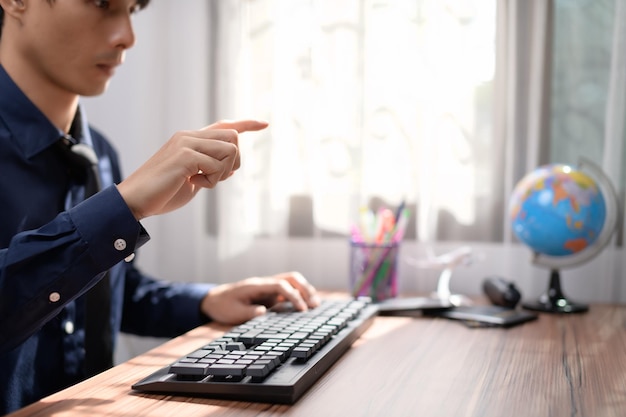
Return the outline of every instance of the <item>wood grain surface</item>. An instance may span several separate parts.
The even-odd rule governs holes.
[[[165,417],[208,416],[455,416],[497,417],[510,416],[617,416],[626,416],[626,305],[592,305],[587,313],[568,315],[542,314],[538,320],[511,328],[468,328],[459,322],[438,318],[414,317],[378,317],[372,326],[332,368],[293,406],[162,395],[150,395],[133,392],[130,387],[135,382],[223,333],[227,327],[203,326],[93,378],[16,412],[11,417],[40,416],[161,416]]]

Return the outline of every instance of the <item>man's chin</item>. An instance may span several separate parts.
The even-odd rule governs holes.
[[[79,94],[82,96],[87,97],[91,97],[98,96],[102,94],[107,90],[109,83],[110,82],[107,82],[101,85],[94,85],[87,88],[82,89],[82,90]]]

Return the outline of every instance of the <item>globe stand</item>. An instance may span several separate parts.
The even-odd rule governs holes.
[[[599,166],[583,158],[576,169],[564,164],[552,164],[541,167],[527,175],[518,183],[511,199],[511,209],[514,231],[517,237],[533,249],[533,264],[549,268],[551,272],[548,290],[536,303],[523,303],[524,308],[537,311],[552,313],[573,313],[584,312],[589,309],[588,305],[571,302],[562,294],[559,269],[568,268],[585,263],[599,254],[609,243],[613,235],[618,229],[619,220],[623,218],[618,196],[609,178]],[[576,202],[576,207],[586,206],[587,202],[580,201],[578,194],[584,192],[585,196],[592,191],[593,199],[588,201],[590,208],[596,205],[596,210],[589,212],[588,218],[596,220],[603,219],[602,225],[594,223],[582,238],[586,243],[576,251],[562,253],[563,241],[557,251],[544,248],[538,250],[535,245],[539,241],[529,242],[522,238],[530,235],[537,227],[541,227],[541,215],[535,218],[522,210],[522,204],[529,195],[536,197],[540,196],[544,199],[533,202],[534,211],[550,214],[546,221],[564,221],[568,227],[566,235],[573,220],[565,207],[565,213],[559,213],[555,208],[554,198],[556,191],[549,189],[557,184],[565,191],[570,202],[570,209],[574,209],[572,202]],[[543,201],[551,194],[552,201]],[[536,191],[548,191],[547,195]],[[548,190],[543,190],[548,183],[554,184],[547,186]],[[587,227],[583,218],[581,225]],[[566,185],[576,192],[567,190]],[[587,241],[592,235],[595,239]],[[515,223],[521,219],[521,224]],[[526,227],[532,224],[531,228]]]
[[[526,309],[542,312],[553,313],[579,313],[588,311],[588,305],[572,302],[566,298],[561,289],[560,272],[558,269],[552,269],[550,275],[550,282],[547,292],[542,295],[537,302],[531,303],[523,303],[523,307]]]

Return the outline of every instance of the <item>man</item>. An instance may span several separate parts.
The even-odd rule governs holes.
[[[125,51],[135,43],[131,16],[150,0],[0,0],[0,168],[0,366],[0,414],[8,413],[89,376],[103,368],[86,367],[93,350],[86,346],[87,337],[95,334],[86,329],[92,307],[106,312],[104,329],[111,327],[111,335],[103,337],[102,345],[114,345],[116,332],[123,331],[155,336],[175,336],[212,319],[233,325],[264,313],[268,306],[279,300],[289,300],[302,310],[319,304],[315,289],[297,272],[262,278],[251,278],[231,284],[166,284],[143,274],[133,265],[134,252],[150,238],[138,222],[147,217],[162,214],[185,205],[203,188],[213,188],[239,168],[238,134],[263,129],[268,124],[253,120],[216,123],[205,128],[175,133],[144,165],[122,181],[116,152],[101,134],[89,127],[79,104],[79,97],[97,95],[104,92],[116,66],[123,62]],[[101,191],[80,200],[95,177],[92,168],[100,175]],[[87,298],[102,286],[110,301],[102,303]]]

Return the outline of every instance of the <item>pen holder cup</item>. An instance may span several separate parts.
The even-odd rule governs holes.
[[[374,301],[381,301],[387,299],[396,297],[398,292],[397,272],[398,256],[400,246],[398,242],[378,244],[350,241],[350,287],[352,296],[357,297],[364,296],[369,297]]]

